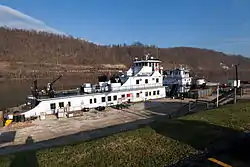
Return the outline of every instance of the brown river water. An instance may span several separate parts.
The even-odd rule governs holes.
[[[27,95],[31,94],[30,89],[32,82],[31,80],[23,80],[21,81],[0,81],[0,95],[1,93],[0,100],[0,109],[3,108],[5,108],[14,107],[24,103]],[[55,83],[54,88],[55,90],[66,89],[74,88],[79,87],[80,84],[85,82],[82,81],[65,81],[61,82]],[[47,85],[48,80],[38,80],[38,88],[42,88]]]

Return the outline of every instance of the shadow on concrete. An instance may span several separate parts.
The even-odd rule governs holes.
[[[3,155],[21,151],[32,150],[34,150],[42,148],[46,148],[70,144],[84,141],[103,137],[118,133],[143,127],[148,125],[156,120],[161,119],[167,119],[171,118],[171,114],[175,116],[177,116],[175,113],[177,109],[178,110],[178,116],[182,116],[187,114],[186,107],[182,114],[181,110],[180,112],[178,109],[181,108],[187,104],[182,102],[181,103],[177,102],[163,102],[151,101],[150,105],[155,105],[155,103],[161,103],[162,106],[163,104],[163,108],[159,108],[158,110],[155,108],[151,110],[155,113],[149,116],[151,117],[144,117],[147,116],[143,113],[140,113],[136,112],[135,106],[134,110],[132,106],[132,109],[128,112],[130,112],[132,116],[133,114],[142,118],[140,119],[132,122],[117,124],[118,125],[106,126],[106,127],[93,130],[83,131],[69,135],[62,136],[47,140],[33,143],[34,144],[28,145],[25,144],[21,145],[13,145],[9,146],[1,147],[0,151],[0,155]],[[148,110],[149,104],[147,102],[143,107],[147,107]],[[169,106],[175,106],[174,109],[170,109],[171,107]],[[165,104],[165,109],[164,107]]]
[[[13,156],[15,156],[10,165],[10,167],[38,167],[39,165],[37,160],[36,153],[35,151],[26,151],[28,152],[17,153]],[[31,136],[27,136],[29,137],[26,140],[25,146],[26,145],[32,145],[34,142]]]
[[[145,118],[152,117],[156,117],[172,115],[181,109],[183,110],[184,108],[187,110],[188,110],[188,106],[187,108],[188,102],[186,101],[182,101],[168,102],[153,100],[151,101],[146,101],[141,105],[140,103],[136,103],[133,105],[128,109],[123,109],[123,111],[128,113],[132,114]],[[139,112],[142,110],[144,110],[144,112]]]
[[[6,132],[1,132],[0,137],[0,144],[8,143],[9,142],[13,142],[15,138],[16,132],[17,131],[10,131]]]

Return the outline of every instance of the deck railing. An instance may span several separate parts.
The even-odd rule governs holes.
[[[120,91],[129,90],[140,89],[144,89],[151,88],[160,87],[164,85],[161,83],[155,83],[153,84],[138,85],[121,86],[113,87],[111,87],[112,92],[113,91]]]

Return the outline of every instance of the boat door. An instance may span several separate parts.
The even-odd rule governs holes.
[[[50,103],[50,113],[47,114],[55,114],[56,112],[56,103]]]

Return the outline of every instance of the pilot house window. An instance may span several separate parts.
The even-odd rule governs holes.
[[[139,84],[139,80],[136,80],[136,84]]]
[[[114,95],[113,98],[114,101],[118,100],[117,99],[117,95]]]
[[[147,84],[148,83],[148,79],[145,79],[145,83]]]
[[[159,78],[156,78],[156,83],[159,83]]]
[[[111,96],[108,96],[108,101],[111,101]]]

